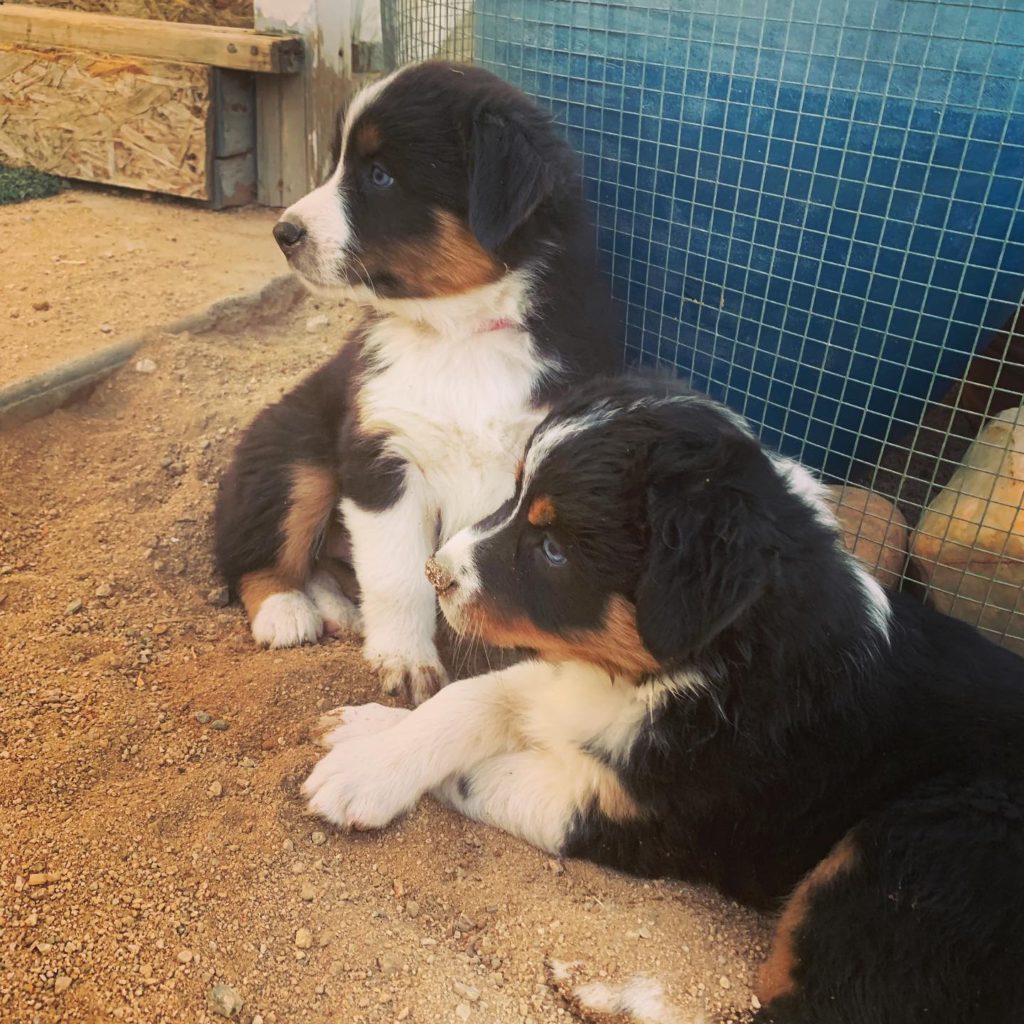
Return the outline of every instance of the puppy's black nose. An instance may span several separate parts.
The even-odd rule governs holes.
[[[286,255],[301,243],[306,234],[305,227],[300,223],[293,221],[281,219],[275,225],[273,229],[273,235],[279,246]]]
[[[457,588],[457,583],[448,567],[432,557],[426,563],[425,571],[427,578],[439,595],[448,595]]]

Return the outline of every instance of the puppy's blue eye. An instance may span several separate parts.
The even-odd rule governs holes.
[[[394,178],[379,164],[374,163],[371,168],[370,175],[372,184],[377,188],[382,189],[389,189],[394,183]]]
[[[567,561],[567,557],[562,548],[550,535],[545,535],[542,544],[542,551],[547,561],[553,566],[559,567],[565,565]]]

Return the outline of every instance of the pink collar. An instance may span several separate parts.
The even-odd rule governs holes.
[[[520,329],[522,325],[510,318],[502,318],[485,321],[476,333],[487,333],[495,331],[514,329]]]

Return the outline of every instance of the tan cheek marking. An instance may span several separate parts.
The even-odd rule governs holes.
[[[374,122],[363,119],[356,131],[354,137],[354,144],[359,155],[363,157],[370,157],[379,150],[381,145],[381,138],[378,126]]]
[[[533,500],[528,511],[528,520],[534,527],[546,527],[552,525],[556,520],[556,511],[550,496],[541,496]]]
[[[809,912],[816,891],[853,869],[857,862],[857,850],[853,839],[848,834],[833,849],[799,884],[787,902],[777,925],[771,953],[761,968],[755,990],[762,1004],[767,1005],[774,999],[793,993],[797,987],[794,974],[799,962],[795,952],[795,939]]]
[[[428,238],[388,246],[387,251],[377,254],[366,254],[363,258],[392,272],[419,296],[439,296],[459,294],[494,282],[502,276],[503,269],[479,244],[469,228],[448,211],[434,209],[435,232]]]
[[[472,631],[481,639],[498,646],[531,648],[550,660],[575,660],[596,664],[614,673],[636,678],[657,671],[658,663],[644,646],[636,629],[635,610],[630,602],[619,596],[614,596],[609,602],[604,622],[598,629],[576,631],[562,636],[545,632],[521,615],[508,615],[485,597],[479,599],[465,611]]]
[[[610,769],[604,769],[598,781],[597,792],[597,801],[600,812],[613,821],[621,823],[637,820],[641,815],[640,809],[632,798],[625,790],[616,774]]]
[[[283,536],[276,563],[278,571],[294,581],[294,586],[300,585],[307,577],[311,566],[313,545],[326,528],[337,498],[337,487],[334,474],[325,468],[299,464],[293,468],[289,507],[281,527]]]

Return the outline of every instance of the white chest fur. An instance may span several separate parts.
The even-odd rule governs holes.
[[[388,450],[421,473],[434,512],[440,512],[445,538],[494,510],[512,493],[515,470],[529,436],[544,412],[531,407],[531,395],[547,368],[527,332],[515,327],[478,332],[438,331],[390,317],[377,324],[365,342],[371,369],[358,394],[359,424],[365,433],[386,436]]]

